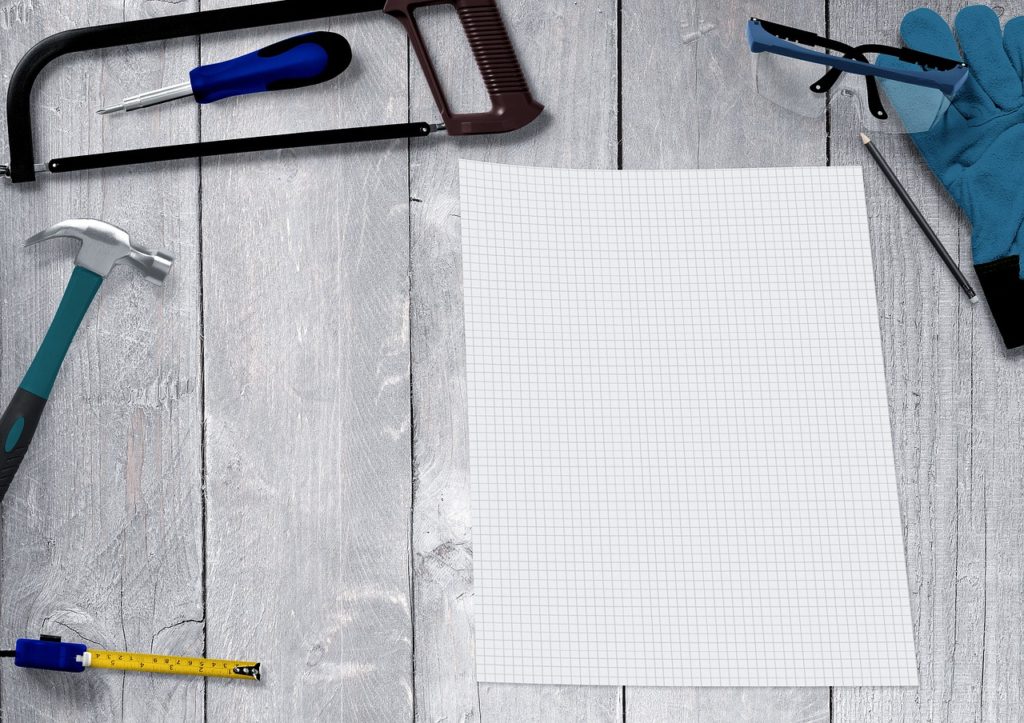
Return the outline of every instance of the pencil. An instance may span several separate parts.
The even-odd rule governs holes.
[[[915,220],[918,225],[954,276],[962,289],[968,297],[971,303],[977,303],[979,298],[960,268],[939,239],[892,169],[867,135],[860,133],[860,138],[880,169]]]

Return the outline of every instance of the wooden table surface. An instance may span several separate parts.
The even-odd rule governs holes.
[[[108,278],[69,355],[33,447],[2,508],[1,639],[50,633],[105,648],[261,659],[267,675],[261,684],[111,673],[55,674],[0,665],[0,695],[5,720],[643,721],[1010,721],[1024,717],[1024,566],[1024,374],[1024,357],[1005,353],[985,305],[970,306],[862,149],[852,108],[838,108],[827,122],[789,115],[754,95],[743,23],[753,14],[854,42],[895,42],[899,20],[916,2],[835,0],[498,0],[545,116],[523,131],[498,137],[448,137],[184,162],[39,179],[36,184],[0,186],[0,383],[11,394],[39,343],[72,268],[73,246],[65,241],[23,250],[20,240],[60,219],[88,215],[122,226],[141,244],[175,254],[178,264],[162,290],[122,267]],[[472,523],[470,519],[457,168],[458,158],[577,168],[668,168],[864,164],[921,684],[918,689],[651,689],[476,685],[474,676]],[[399,24],[379,14],[297,26],[116,49],[57,61],[43,76],[33,102],[38,152],[43,158],[147,145],[439,117]],[[93,110],[133,92],[181,81],[195,64],[225,59],[297,31],[332,29],[350,37],[356,60],[340,81],[312,89],[238,99],[203,108],[184,101],[129,115],[99,117]],[[5,84],[20,55],[46,35],[78,26],[199,10],[197,0],[0,0],[0,64]],[[955,256],[970,268],[970,228],[905,139],[885,137],[879,144]],[[425,11],[428,39],[460,111],[484,105],[482,85],[451,9]],[[1024,0],[1002,2],[1003,20],[1024,12]],[[951,18],[960,3],[938,2],[935,9]],[[239,0],[207,0],[202,9],[238,4]]]

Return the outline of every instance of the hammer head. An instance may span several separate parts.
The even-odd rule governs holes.
[[[151,252],[131,242],[128,234],[122,229],[101,221],[90,219],[70,219],[57,224],[31,237],[25,243],[26,247],[49,239],[67,237],[80,241],[81,245],[75,264],[105,278],[117,264],[128,263],[140,270],[146,280],[157,285],[162,285],[173,264],[173,257],[159,252]]]

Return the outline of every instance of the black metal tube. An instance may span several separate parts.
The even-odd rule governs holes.
[[[41,70],[55,59],[69,53],[286,23],[382,10],[384,0],[347,0],[340,9],[336,3],[307,0],[280,0],[276,2],[192,13],[69,30],[45,38],[28,51],[18,64],[12,74],[7,96],[7,112],[11,159],[9,171],[11,181],[16,183],[35,181],[35,156],[30,105],[32,88]]]
[[[220,155],[369,141],[375,141],[427,136],[432,131],[428,123],[412,123],[262,136],[247,138],[163,146],[135,150],[119,151],[55,159],[46,164],[50,172],[57,173]]]

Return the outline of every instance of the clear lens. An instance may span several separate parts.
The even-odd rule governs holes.
[[[758,94],[776,105],[805,117],[815,118],[824,115],[828,99],[827,95],[810,91],[810,86],[828,70],[823,66],[775,54],[763,52],[756,54],[756,84]]]
[[[888,120],[873,119],[865,107],[861,117],[871,119],[864,124],[870,129],[888,133],[917,133],[927,131],[933,127],[947,110],[950,104],[949,99],[939,90],[886,79],[877,79],[882,96],[883,104],[889,116]]]
[[[893,134],[914,133],[930,130],[950,106],[948,99],[938,90],[897,81],[875,78],[888,119],[876,118],[868,104],[867,77],[844,71],[828,93],[814,93],[810,87],[822,78],[828,70],[826,66],[768,53],[757,53],[755,63],[756,86],[758,94],[774,104],[804,117],[821,117],[830,105],[833,112],[840,114],[855,114],[864,131]]]

